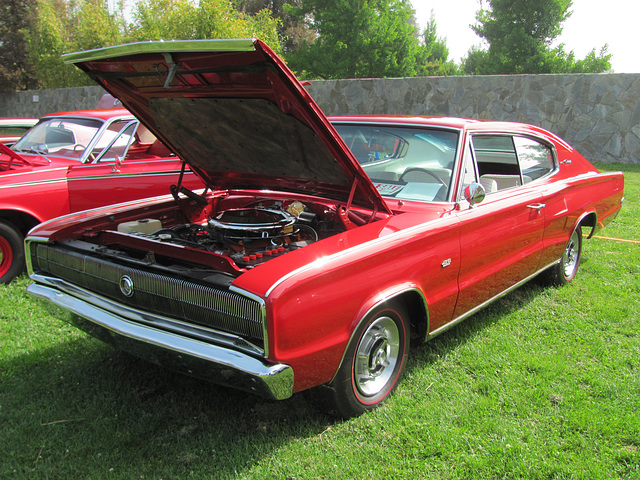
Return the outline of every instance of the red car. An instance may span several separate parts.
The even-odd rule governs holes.
[[[280,400],[313,387],[327,409],[347,418],[378,406],[398,385],[411,343],[429,340],[540,273],[558,285],[572,281],[578,269],[584,231],[589,236],[611,221],[621,208],[624,178],[620,173],[602,174],[565,142],[545,130],[528,125],[446,118],[384,116],[326,118],[283,62],[261,41],[154,42],[74,54],[67,59],[92,75],[193,168],[211,190],[207,194],[137,202],[69,216],[40,225],[27,237],[31,293],[70,310],[75,324],[104,341],[179,371]]]
[[[23,240],[29,229],[40,222],[69,213],[110,204],[169,193],[169,185],[178,181],[183,164],[125,109],[112,109],[71,112],[47,115],[10,148],[0,144],[0,283],[7,283],[24,270]],[[187,182],[191,188],[203,188],[202,183],[188,170]]]

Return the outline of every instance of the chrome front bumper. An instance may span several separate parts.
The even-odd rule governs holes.
[[[235,350],[177,334],[132,321],[55,287],[34,283],[26,289],[31,295],[47,300],[72,313],[70,323],[93,336],[122,350],[162,366],[221,385],[227,386],[277,400],[288,398],[293,394],[294,372],[287,364],[268,364],[262,360]]]

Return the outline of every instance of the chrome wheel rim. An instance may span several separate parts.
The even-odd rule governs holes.
[[[384,316],[377,319],[370,324],[364,333],[358,345],[354,362],[354,377],[356,386],[359,392],[366,396],[375,396],[384,390],[393,376],[399,360],[400,344],[400,333],[397,325],[391,317]]]
[[[574,274],[576,270],[578,264],[579,256],[579,246],[580,244],[579,231],[577,228],[573,233],[566,248],[562,258],[564,275],[567,279],[571,278]]]

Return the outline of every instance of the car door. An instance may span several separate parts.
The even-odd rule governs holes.
[[[132,154],[131,146],[134,141],[137,124],[137,120],[122,127],[108,143],[94,149],[95,155],[93,163],[70,166],[67,176],[69,193],[69,202],[71,211],[78,211],[137,199],[169,194],[171,185],[178,182],[182,166],[181,160],[167,151],[164,152],[166,156],[156,156],[139,152]],[[202,182],[187,168],[182,184],[191,189],[203,188]]]
[[[536,184],[522,174],[516,151],[516,143],[512,135],[477,134],[468,139],[464,156],[463,187],[473,182],[482,184],[487,192],[485,200],[474,206],[461,199],[458,214],[460,221],[461,262],[459,276],[459,295],[454,318],[467,314],[537,272],[543,244],[544,220],[544,207],[542,194]]]

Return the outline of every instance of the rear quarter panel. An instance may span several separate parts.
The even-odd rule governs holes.
[[[572,232],[583,219],[592,213],[596,215],[596,223],[591,233],[595,233],[612,221],[620,210],[624,194],[624,177],[621,172],[601,173],[573,149],[559,149],[560,171],[549,178],[543,186],[543,201],[546,205],[545,213],[544,253],[541,263],[541,267],[558,260],[561,256]]]

